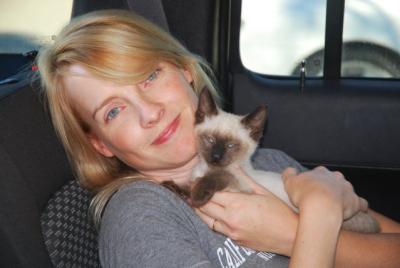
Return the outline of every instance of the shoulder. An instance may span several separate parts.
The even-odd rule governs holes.
[[[181,238],[180,241],[194,241],[191,221],[195,214],[191,210],[188,205],[176,195],[167,189],[157,184],[147,181],[140,181],[125,185],[111,198],[105,209],[101,221],[98,241],[100,261],[107,267],[121,267],[129,266],[126,261],[137,263],[138,267],[145,267],[140,264],[157,262],[157,265],[149,265],[152,267],[156,267],[160,266],[159,259],[161,255],[166,258],[167,247],[172,240]],[[111,263],[119,265],[107,265]],[[158,253],[159,257],[155,257]]]
[[[255,152],[252,158],[253,165],[257,169],[262,169],[267,171],[278,172],[282,172],[285,168],[289,167],[293,167],[301,171],[307,170],[303,166],[291,157],[282,151],[274,149],[260,148]]]
[[[175,211],[175,206],[183,206],[184,202],[176,195],[164,187],[149,181],[140,181],[131,183],[124,186],[113,195],[106,207],[103,216],[102,223],[109,218],[119,218],[127,217],[127,215],[148,213],[159,213],[160,211],[171,210]]]

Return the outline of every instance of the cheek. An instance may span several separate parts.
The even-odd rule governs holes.
[[[197,152],[196,138],[193,127],[189,124],[182,130],[181,134],[177,140],[176,138],[176,143],[172,145],[175,149],[173,150],[177,150],[176,154],[179,156],[180,154],[183,158],[184,154],[186,158],[186,156],[191,156],[198,153]]]
[[[109,146],[112,151],[117,155],[126,151],[137,151],[144,143],[144,135],[141,135],[139,127],[135,127],[129,126],[130,127],[123,126],[119,126],[109,131],[109,132],[106,138]]]
[[[185,129],[185,134],[183,138],[183,141],[186,146],[194,147],[195,148],[197,147],[196,144],[197,141],[192,122],[190,122]]]
[[[164,85],[164,87],[169,89],[164,91],[165,93],[164,99],[173,102],[179,103],[180,105],[189,106],[194,112],[197,108],[198,98],[191,86],[191,85],[187,83],[187,81],[182,78],[183,79],[178,79],[166,82]]]

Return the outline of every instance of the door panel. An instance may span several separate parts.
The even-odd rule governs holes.
[[[400,93],[393,82],[386,83],[385,88],[372,81],[340,81],[340,84],[321,80],[308,81],[304,92],[300,92],[296,80],[277,80],[259,77],[246,73],[233,75],[233,103],[234,111],[238,113],[248,113],[258,104],[266,103],[269,107],[269,118],[265,134],[262,141],[263,146],[281,149],[304,163],[347,166],[393,168],[400,168],[400,158],[397,153],[400,148]]]
[[[225,8],[230,8],[228,39],[229,39],[229,49],[222,51],[220,57],[221,61],[226,60],[227,70],[223,83],[228,106],[234,113],[243,114],[250,112],[259,104],[269,104],[269,115],[265,133],[260,146],[282,150],[309,168],[319,165],[326,165],[329,169],[342,171],[348,180],[352,182],[357,192],[368,199],[371,207],[395,219],[400,220],[400,197],[396,185],[400,177],[400,80],[392,79],[343,79],[330,76],[317,79],[306,79],[305,88],[302,93],[299,88],[299,79],[291,77],[276,77],[257,74],[246,70],[241,63],[239,54],[240,2],[234,0]],[[340,76],[340,65],[334,69]]]

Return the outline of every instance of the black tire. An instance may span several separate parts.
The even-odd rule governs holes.
[[[400,78],[400,54],[392,49],[376,44],[365,42],[354,41],[344,43],[342,54],[342,68],[341,72],[343,77],[379,77]],[[324,59],[324,50],[321,49],[306,57],[306,72],[307,76],[322,76]],[[300,62],[292,71],[292,75],[298,76],[301,64]],[[371,72],[366,75],[365,71]]]

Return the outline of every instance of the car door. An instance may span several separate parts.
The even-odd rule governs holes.
[[[400,158],[398,154],[400,147],[400,22],[391,11],[400,8],[400,4],[392,1],[353,0],[345,1],[330,0],[300,1],[265,1],[233,0],[220,3],[219,46],[216,68],[226,99],[226,108],[238,114],[247,113],[263,102],[269,105],[269,117],[261,146],[282,150],[310,169],[321,164],[332,170],[340,170],[353,184],[357,193],[367,198],[372,208],[400,221],[400,199],[396,185],[400,177]],[[302,72],[301,60],[306,60],[304,67]]]

